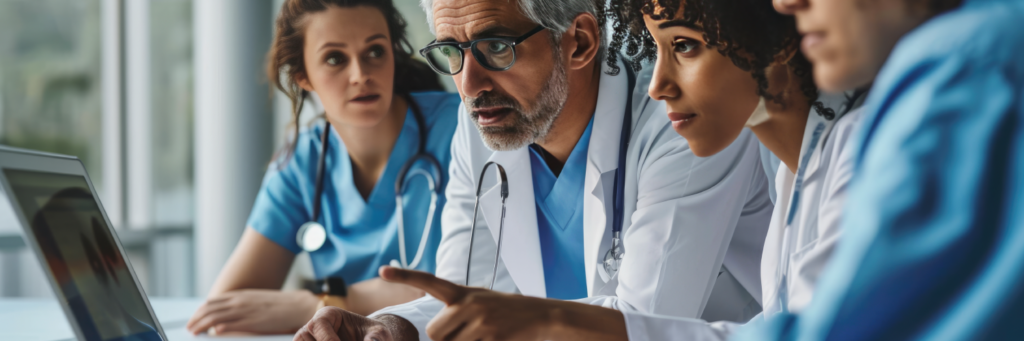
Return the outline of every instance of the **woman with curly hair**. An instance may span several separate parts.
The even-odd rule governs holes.
[[[853,172],[853,136],[861,121],[861,110],[849,110],[859,105],[865,90],[853,91],[840,113],[822,104],[813,77],[811,64],[800,51],[800,37],[793,18],[775,12],[771,2],[760,0],[631,0],[613,2],[608,12],[616,19],[612,45],[634,54],[633,64],[639,68],[644,61],[655,60],[654,73],[649,90],[650,97],[667,102],[668,115],[677,133],[685,137],[696,155],[713,155],[729,144],[747,126],[763,145],[782,161],[775,176],[776,204],[762,253],[760,278],[762,314],[754,319],[767,319],[781,312],[796,312],[805,308],[813,297],[818,278],[827,264],[841,235],[840,223],[848,184]],[[629,339],[667,339],[687,335],[687,339],[722,339],[730,335],[737,323],[670,319],[623,312]]]

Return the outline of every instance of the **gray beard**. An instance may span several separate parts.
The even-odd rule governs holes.
[[[552,74],[534,101],[535,105],[533,109],[528,111],[517,101],[507,95],[490,92],[475,98],[465,98],[465,104],[474,123],[477,127],[485,144],[491,149],[497,151],[506,151],[517,150],[537,141],[541,141],[547,137],[554,122],[561,112],[568,97],[568,86],[567,76],[564,66],[557,60]],[[478,115],[471,109],[481,107],[491,107],[494,106],[504,106],[513,110],[506,118],[506,125],[494,127],[482,127],[478,121]]]

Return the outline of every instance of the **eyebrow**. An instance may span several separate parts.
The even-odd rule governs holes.
[[[658,29],[663,29],[671,27],[684,27],[692,29],[698,31],[703,31],[702,27],[699,26],[693,22],[681,19],[673,19],[675,20],[670,20],[662,23],[658,25]]]
[[[323,50],[323,49],[332,47],[343,48],[347,47],[347,44],[343,43],[329,42],[320,46],[320,47],[317,51]],[[378,39],[387,40],[387,36],[383,34],[376,34],[369,37],[364,41],[367,43]]]
[[[383,35],[385,34],[378,34],[374,35],[366,39],[365,42],[369,42],[378,39],[382,39],[387,40],[387,36]]]
[[[510,28],[503,26],[494,25],[488,28],[478,32],[473,33],[470,37],[470,40],[474,40],[486,38],[503,37],[515,37],[520,34]],[[437,40],[439,42],[455,42],[455,40],[451,38],[445,38]]]

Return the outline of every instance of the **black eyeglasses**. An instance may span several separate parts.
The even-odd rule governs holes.
[[[437,72],[446,75],[454,75],[460,73],[464,64],[464,49],[470,49],[474,57],[485,69],[493,71],[504,71],[510,69],[515,62],[515,46],[521,43],[533,35],[543,30],[544,26],[538,26],[520,37],[504,37],[486,38],[465,42],[432,42],[418,52],[427,60],[429,65]]]

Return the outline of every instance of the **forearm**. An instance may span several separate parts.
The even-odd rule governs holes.
[[[566,340],[621,341],[629,340],[624,317],[620,311],[587,304],[568,301],[550,301],[553,305],[550,313],[552,324],[549,339],[562,341]]]
[[[348,295],[345,299],[345,305],[344,309],[365,316],[384,308],[408,302],[423,297],[424,291],[403,284],[389,283],[378,278],[356,283],[348,288]]]
[[[208,293],[208,297],[215,297],[230,291],[245,289],[280,289],[294,260],[295,255],[251,228],[246,228],[241,239]]]

